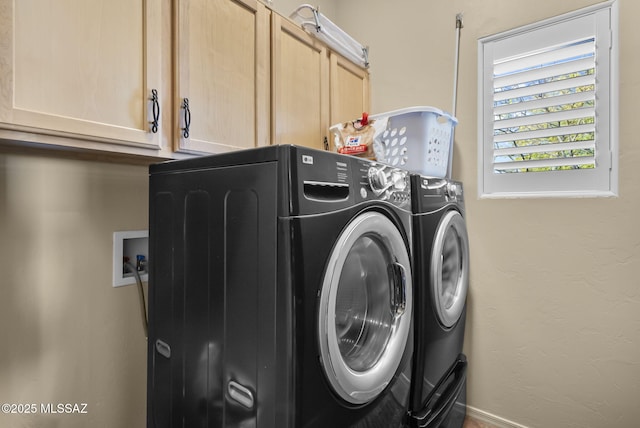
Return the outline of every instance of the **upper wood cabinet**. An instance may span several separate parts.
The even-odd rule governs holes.
[[[257,0],[63,0],[52,2],[29,0],[0,0],[0,140],[27,141],[52,145],[161,158],[177,158],[275,144],[296,144],[323,149],[331,124],[358,117],[369,105],[368,72],[336,54],[287,18],[282,17]]]
[[[330,119],[332,125],[349,120],[360,118],[363,112],[369,112],[370,105],[369,92],[370,85],[368,71],[356,65],[335,52],[330,52]]]
[[[195,153],[214,153],[269,144],[269,12],[263,4],[255,0],[178,0],[175,11],[175,67],[174,74],[175,90],[174,101],[176,132],[174,138],[176,150]]]
[[[152,92],[162,96],[162,77],[161,13],[160,0],[70,0],[50,2],[31,0],[0,0],[0,130],[25,132],[36,136],[44,134],[69,138],[73,141],[87,139],[125,147],[137,153],[157,154],[162,145],[162,131],[153,126],[154,112],[159,113],[159,104],[154,105]]]
[[[272,19],[272,109],[273,113],[272,130],[272,144],[295,144],[319,149],[323,149],[329,126],[329,63],[325,46],[292,22],[274,13]]]

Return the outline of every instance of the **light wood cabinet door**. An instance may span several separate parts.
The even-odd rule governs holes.
[[[370,99],[369,95],[370,91],[369,74],[367,70],[356,65],[335,52],[330,52],[330,121],[331,125],[356,119],[361,117],[363,112],[369,112],[370,104]]]
[[[329,64],[326,49],[321,43],[304,31],[297,25],[273,13],[272,20],[272,109],[273,113],[272,140],[273,144],[294,144],[324,150],[328,131],[329,108],[328,101],[329,94],[328,81]]]
[[[0,129],[30,133],[29,135],[52,135],[78,141],[78,146],[82,146],[84,140],[112,143],[118,145],[157,150],[161,147],[161,132],[151,132],[154,108],[151,99],[153,89],[161,90],[161,0],[63,0],[46,2],[33,0],[0,0]]]
[[[175,11],[175,61],[174,78],[175,86],[174,105],[176,130],[174,150],[191,153],[216,153],[265,145],[269,143],[268,127],[269,123],[269,14],[264,5],[254,0],[177,0]]]

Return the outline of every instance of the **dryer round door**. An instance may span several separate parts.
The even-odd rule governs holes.
[[[469,271],[469,252],[467,231],[465,222],[461,214],[457,211],[452,210],[447,212],[441,220],[436,231],[433,244],[430,268],[431,276],[430,280],[431,286],[432,300],[440,323],[446,328],[452,327],[462,315],[468,291]]]
[[[387,217],[377,212],[366,212],[354,218],[340,235],[329,258],[320,293],[318,321],[318,339],[324,373],[333,389],[341,398],[352,404],[364,404],[376,398],[392,380],[403,358],[410,330],[413,301],[410,258],[405,241],[397,226]]]

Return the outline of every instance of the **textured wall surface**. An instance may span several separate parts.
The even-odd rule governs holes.
[[[36,414],[0,414],[0,426],[28,428],[141,427],[145,425],[146,405],[146,342],[140,316],[137,289],[133,286],[112,288],[112,232],[118,230],[138,230],[147,228],[148,182],[146,167],[89,162],[50,157],[0,154],[0,342],[0,403],[37,404]],[[87,413],[63,414],[43,413],[41,406],[64,404],[84,404],[78,408]]]

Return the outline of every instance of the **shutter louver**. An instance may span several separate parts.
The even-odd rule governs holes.
[[[595,133],[596,129],[595,96],[596,43],[595,36],[573,42],[494,61],[493,66],[493,113],[494,117],[493,146],[493,173],[518,173],[572,169],[595,168]]]

